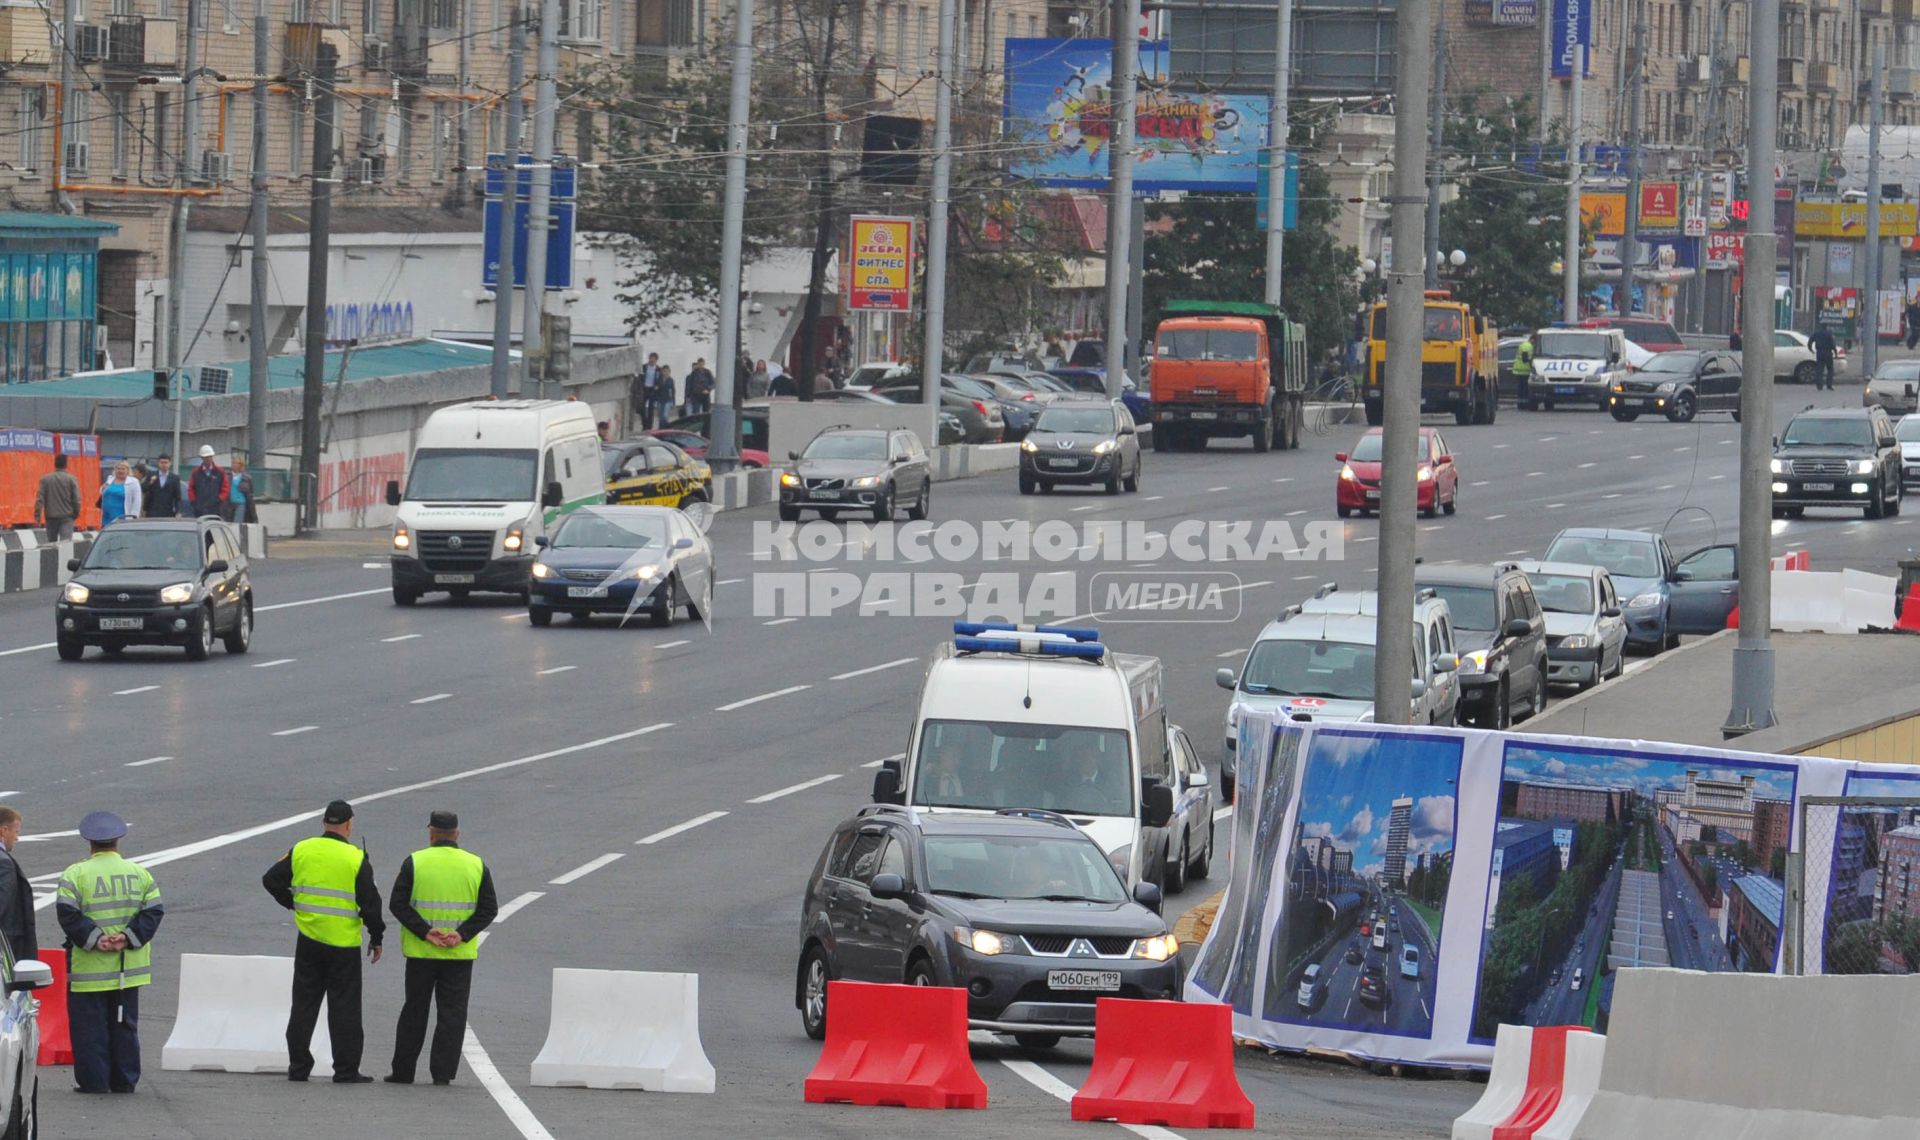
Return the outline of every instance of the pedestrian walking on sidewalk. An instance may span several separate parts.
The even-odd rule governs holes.
[[[141,1074],[138,1034],[139,991],[151,983],[151,944],[164,915],[160,893],[149,871],[118,854],[118,842],[128,831],[127,825],[113,813],[95,810],[83,818],[78,831],[91,846],[91,855],[63,871],[57,890],[56,914],[69,950],[68,1009],[76,1088],[80,1093],[133,1093]]]
[[[428,1071],[435,1085],[449,1085],[456,1077],[464,1038],[478,936],[492,923],[499,909],[491,872],[481,858],[460,848],[458,818],[452,811],[435,811],[430,814],[427,847],[412,853],[401,865],[390,896],[390,910],[402,929],[402,945],[406,960],[404,1003],[398,1020],[394,1057],[387,1083],[413,1084],[418,1058],[426,1039],[429,1005],[436,1011]]]
[[[54,469],[40,478],[34,504],[34,522],[44,522],[48,542],[73,539],[74,523],[80,511],[81,495],[78,480],[67,470],[68,458],[64,453],[53,456]]]

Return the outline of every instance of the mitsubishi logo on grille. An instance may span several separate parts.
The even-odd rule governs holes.
[[[1063,439],[1058,442],[1058,446],[1063,450],[1070,450],[1074,445],[1074,441],[1070,439]]]
[[[1084,938],[1075,938],[1070,945],[1067,956],[1079,958],[1092,958],[1098,956],[1091,944]]]
[[[462,537],[456,534],[449,537],[447,541],[447,547],[451,550],[458,550],[462,548],[464,544]]]

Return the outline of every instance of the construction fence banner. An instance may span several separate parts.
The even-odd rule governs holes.
[[[845,261],[849,273],[848,306],[851,310],[906,312],[911,310],[915,224],[912,218],[884,216],[856,216],[850,219],[849,240],[850,252]]]
[[[1920,772],[1898,775],[1879,765],[1648,742],[1435,728],[1302,724],[1282,714],[1241,714],[1236,730],[1239,787],[1227,894],[1187,982],[1189,1000],[1222,1000],[1234,1008],[1234,1034],[1285,1050],[1323,1049],[1376,1060],[1471,1068],[1488,1067],[1498,1024],[1606,1026],[1616,970],[1634,965],[1770,973],[1782,970],[1789,853],[1801,851],[1796,805],[1802,797],[1838,795],[1869,779],[1879,795],[1896,780],[1920,797]],[[1836,828],[1839,839],[1805,855],[1807,895],[1801,910],[1807,969],[1818,971],[1828,937],[1867,944],[1920,923],[1920,895],[1877,889],[1873,855]],[[1909,829],[1920,862],[1920,828],[1910,816],[1892,825]]]

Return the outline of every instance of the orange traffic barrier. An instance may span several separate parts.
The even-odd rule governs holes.
[[[1907,595],[1903,602],[1895,628],[1903,631],[1920,632],[1920,582],[1911,586]]]
[[[826,1038],[821,1058],[803,1085],[805,1102],[922,1108],[985,1108],[989,1094],[969,1055],[966,990],[958,988],[859,983],[834,980],[828,983]]]
[[[1097,1003],[1094,1057],[1088,1080],[1071,1101],[1071,1118],[1079,1122],[1100,1120],[1178,1128],[1253,1128],[1255,1109],[1239,1085],[1234,1071],[1230,1006],[1222,1004],[1100,998]]]
[[[39,1034],[38,1064],[42,1066],[70,1065],[75,1062],[71,1044],[67,986],[68,974],[67,954],[64,950],[41,951],[39,959],[51,968],[52,984],[34,994],[40,1005],[37,1019]]]
[[[67,456],[68,469],[77,479],[81,492],[81,512],[75,523],[76,530],[97,530],[101,526],[102,513],[98,502],[101,488],[100,449],[98,436],[69,433],[57,433],[55,437],[56,453]]]

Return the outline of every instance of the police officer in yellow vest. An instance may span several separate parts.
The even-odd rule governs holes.
[[[367,1083],[373,1079],[359,1071],[364,1042],[361,1008],[362,981],[359,956],[364,928],[371,963],[381,961],[385,923],[369,857],[351,842],[353,809],[346,801],[335,800],[325,810],[323,834],[300,841],[262,877],[265,889],[284,907],[294,911],[297,930],[291,1011],[286,1032],[289,1056],[288,1080],[307,1081],[315,1063],[309,1047],[322,1000],[327,1004],[335,1084]]]
[[[429,847],[414,852],[402,863],[390,896],[390,910],[403,929],[402,944],[406,959],[405,1000],[397,1024],[395,1053],[388,1083],[411,1084],[425,1038],[429,1004],[438,1006],[428,1066],[434,1085],[449,1085],[456,1075],[462,1048],[478,935],[494,921],[499,907],[490,871],[479,857],[458,847],[458,815],[449,811],[433,811],[429,817]]]
[[[84,1093],[132,1093],[140,1077],[140,1055],[137,1029],[140,989],[151,983],[151,943],[164,914],[159,891],[149,872],[118,854],[117,843],[127,832],[127,825],[111,812],[95,811],[82,818],[79,834],[91,844],[91,857],[66,868],[58,882],[56,914],[69,948],[69,1021],[77,1091]]]

